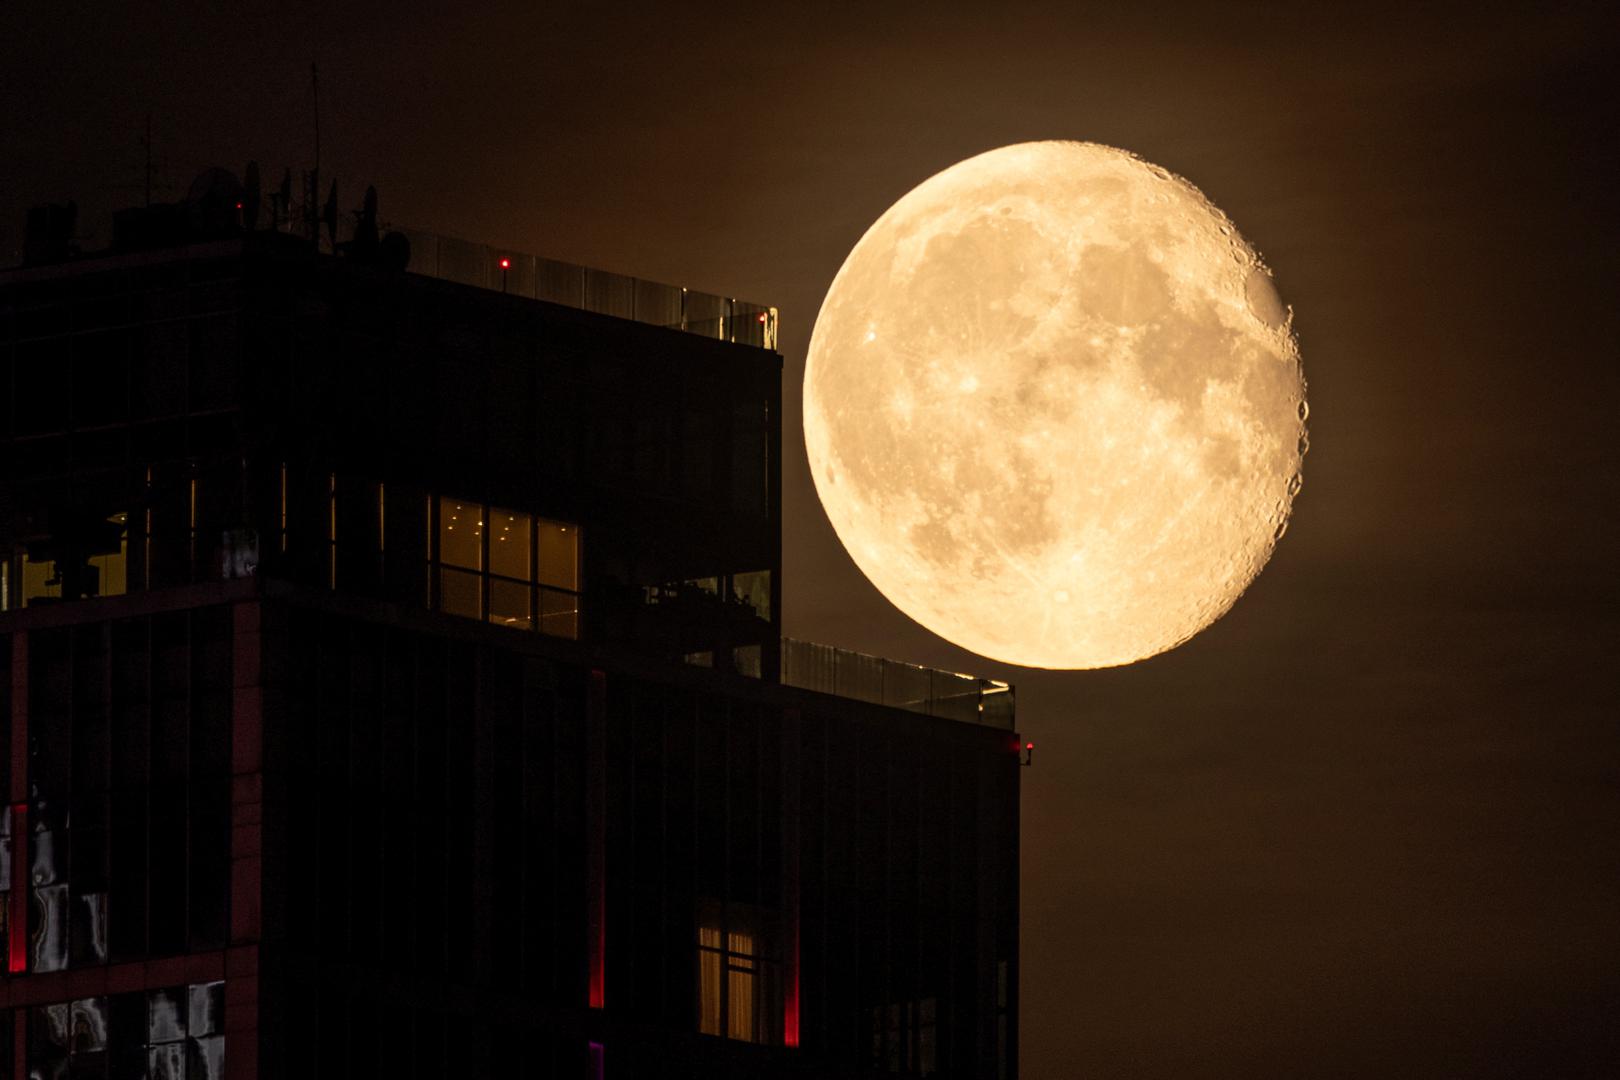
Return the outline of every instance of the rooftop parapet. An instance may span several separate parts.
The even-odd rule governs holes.
[[[786,685],[936,716],[1013,731],[1015,719],[1015,689],[1006,682],[943,671],[830,646],[787,638],[781,640],[781,683]]]
[[[778,314],[777,308],[674,286],[413,229],[397,228],[410,242],[409,272],[725,341],[776,350]]]

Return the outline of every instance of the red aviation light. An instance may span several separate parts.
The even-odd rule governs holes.
[[[504,271],[509,270],[511,266],[511,260],[508,258],[501,258],[499,261],[499,268]]]

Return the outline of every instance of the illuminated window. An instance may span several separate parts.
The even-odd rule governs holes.
[[[750,607],[759,618],[769,622],[771,615],[771,572],[767,570],[753,572],[732,574],[732,595],[737,601]]]
[[[20,548],[16,553],[17,580],[14,585],[11,578],[12,560],[0,560],[0,610],[11,609],[14,597],[22,607],[34,602],[84,597],[121,595],[127,592],[128,514],[121,512],[106,518],[106,526],[98,526],[95,530],[74,534],[74,550],[80,552],[79,575],[64,582],[63,567],[57,559],[33,558]]]
[[[578,638],[581,606],[580,530],[577,525],[549,520],[515,510],[443,496],[429,500],[430,572],[436,591],[430,589],[429,604],[444,612],[520,629],[536,629],[556,637]]]
[[[96,585],[97,595],[106,596],[122,595],[127,592],[128,514],[121,512],[108,518],[109,522],[118,526],[120,530],[118,549],[115,553],[105,553],[92,557],[89,561],[96,571]]]
[[[719,904],[705,903],[706,913],[698,928],[699,1033],[758,1043],[775,1043],[778,1039],[779,1003],[777,999],[777,966],[764,947],[763,922],[759,914],[739,905],[729,905],[727,920],[719,918]]]
[[[21,559],[21,599],[24,606],[41,599],[61,599],[61,581],[56,569],[54,560],[34,560],[24,554]]]

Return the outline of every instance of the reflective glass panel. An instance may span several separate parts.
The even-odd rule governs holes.
[[[187,1080],[223,1080],[224,1072],[225,1037],[221,1035],[211,1035],[200,1038],[193,1038],[188,1041],[188,1063]]]
[[[32,920],[30,943],[30,970],[38,973],[65,970],[68,959],[68,885],[60,884],[32,890],[36,922]]]
[[[171,1043],[152,1047],[148,1052],[148,1072],[146,1080],[185,1080],[185,1043]]]
[[[98,997],[77,1000],[71,1003],[70,1018],[70,1050],[74,1055],[106,1049],[108,1037],[107,999]]]
[[[153,990],[148,993],[148,1026],[147,1041],[152,1044],[176,1042],[184,1037],[187,1012],[183,988],[175,987]]]
[[[223,980],[214,982],[194,984],[188,987],[188,1034],[194,1037],[223,1033],[223,1021],[225,986]]]

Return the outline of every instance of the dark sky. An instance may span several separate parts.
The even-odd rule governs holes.
[[[1620,396],[1615,199],[1620,115],[1604,104],[1620,54],[1608,4],[1357,6],[1058,4],[965,15],[946,5],[719,7],[495,4],[371,15],[282,6],[11,3],[0,13],[0,262],[14,263],[23,205],[74,195],[91,211],[139,197],[144,116],[152,112],[159,171],[174,198],[201,166],[260,160],[271,178],[309,163],[310,56],[322,64],[324,163],[349,205],[374,181],[387,219],[781,307],[787,397],[785,623],[790,635],[1017,682],[1021,728],[1040,748],[1024,778],[1023,1047],[1025,1080],[1090,1076],[1620,1076],[1620,703],[1615,688],[1620,621],[1613,411]],[[1036,138],[1082,138],[1126,147],[1193,180],[1266,256],[1295,315],[1310,387],[1312,448],[1293,524],[1268,568],[1230,614],[1180,650],[1122,670],[1060,674],[1008,668],[955,649],[892,610],[844,556],[811,490],[796,413],[805,349],[819,302],[852,243],[897,196],[954,161],[996,146]]]

